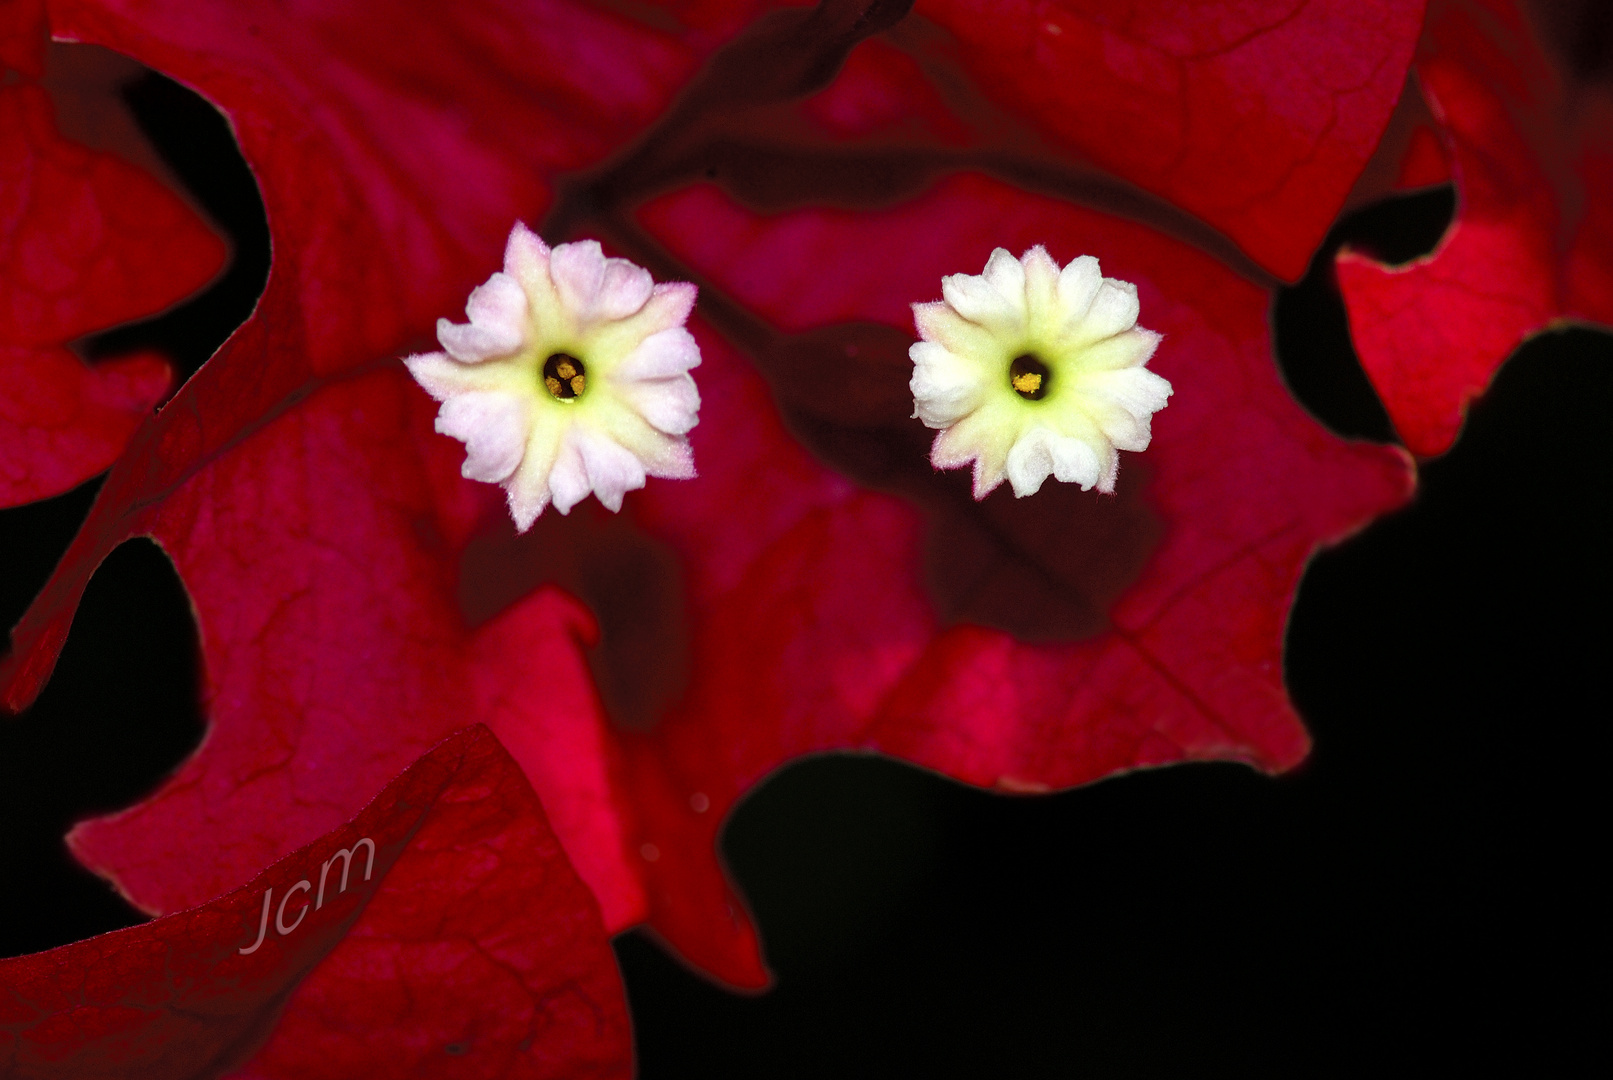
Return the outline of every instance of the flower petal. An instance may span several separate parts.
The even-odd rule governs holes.
[[[1017,497],[1034,494],[1049,473],[1062,482],[1079,484],[1084,491],[1099,483],[1104,477],[1113,475],[1113,453],[1100,462],[1088,441],[1059,435],[1044,428],[1036,428],[1010,452],[1007,464],[1008,476]]]
[[[998,332],[1010,332],[1023,324],[1023,299],[1017,304],[984,276],[958,273],[942,277],[943,297],[950,306],[966,319]],[[998,248],[992,254],[993,259],[1008,255],[1004,249]]]
[[[648,380],[637,380],[624,384],[620,391],[622,398],[636,409],[652,426],[669,435],[683,436],[696,426],[700,401],[699,391],[693,379],[686,374],[677,377]]]
[[[626,260],[606,257],[597,241],[587,240],[557,246],[550,256],[550,273],[562,301],[568,310],[575,313],[580,325],[589,325],[601,321],[623,319],[639,311],[651,297],[654,284],[648,272]]]
[[[989,256],[982,275],[1013,312],[1015,321],[1023,325],[1027,316],[1025,271],[1020,262],[1005,249],[997,248]]]
[[[467,454],[461,473],[468,479],[497,483],[509,477],[520,463],[525,452],[530,428],[529,410],[526,402],[510,394],[497,392],[471,392],[456,395],[444,402],[434,426],[437,431],[465,442]]]
[[[1078,323],[1074,320],[1066,324],[1064,340],[1073,349],[1081,349],[1136,327],[1140,306],[1136,286],[1129,282],[1107,278],[1102,280],[1084,317]]]
[[[582,463],[589,488],[609,510],[620,511],[625,492],[643,488],[646,482],[645,466],[636,455],[614,440],[598,433],[585,424],[578,424],[567,433]],[[558,494],[556,500],[557,508],[565,511]]]
[[[978,407],[983,397],[981,374],[974,366],[935,342],[919,341],[910,348],[910,356],[914,363],[914,371],[910,385],[915,399],[915,415],[929,427],[940,428],[955,423]]]
[[[526,294],[516,280],[507,274],[500,272],[492,275],[487,282],[472,291],[465,307],[471,324],[457,325],[444,318],[437,321],[437,335],[444,348],[456,361],[473,363],[514,354],[524,343],[528,314]]]
[[[700,364],[700,351],[694,339],[681,324],[652,334],[611,370],[608,377],[619,384],[640,380],[650,381],[671,378],[689,371]]]

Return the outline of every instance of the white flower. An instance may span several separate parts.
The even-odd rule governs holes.
[[[461,472],[468,478],[503,485],[517,529],[525,532],[550,502],[564,515],[591,492],[610,510],[619,512],[625,492],[643,487],[647,476],[688,479],[696,474],[686,434],[696,425],[700,397],[689,371],[701,362],[697,344],[683,325],[693,307],[697,289],[690,283],[655,284],[647,271],[624,259],[606,257],[595,240],[563,244],[552,249],[519,222],[510,233],[502,269],[471,293],[466,308],[469,324],[438,320],[438,338],[445,351],[404,359],[415,379],[441,404],[435,430],[466,442],[467,455]]]
[[[920,340],[911,347],[916,417],[938,431],[930,458],[936,468],[955,468],[974,462],[973,493],[978,501],[1007,479],[1019,498],[1036,493],[1048,476],[1105,492],[1114,491],[1119,450],[1142,451],[1149,445],[1151,415],[1165,406],[1171,384],[1144,367],[1162,336],[1135,326],[1140,308],[1134,284],[1102,277],[1097,259],[1082,255],[1063,269],[1038,245],[1016,260],[1002,247],[993,251],[981,276],[960,274],[943,277],[943,301],[912,305]]]

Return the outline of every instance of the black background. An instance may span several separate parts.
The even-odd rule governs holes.
[[[1304,766],[1275,780],[1235,765],[1198,765],[1130,775],[1057,796],[1021,798],[977,792],[901,764],[855,755],[795,763],[757,791],[730,820],[724,849],[759,922],[779,983],[764,996],[735,996],[688,972],[641,934],[619,941],[645,1077],[970,1075],[1167,1077],[1452,1072],[1480,1065],[1558,1076],[1597,1071],[1603,1011],[1607,894],[1592,869],[1606,860],[1602,785],[1607,630],[1613,337],[1572,329],[1537,337],[1507,363],[1450,455],[1422,465],[1418,501],[1311,564],[1289,622],[1287,682],[1317,744]],[[155,546],[139,540],[119,548],[93,580],[52,683],[27,715],[0,723],[0,955],[36,951],[138,921],[137,913],[66,857],[60,838],[74,820],[136,802],[192,751],[201,737],[195,634],[181,584]],[[158,319],[84,343],[91,357],[155,342],[193,370],[249,311],[267,268],[267,235],[254,186],[218,115],[174,84],[151,75],[128,92],[153,141],[237,245],[237,263],[207,294]],[[1341,241],[1402,261],[1434,247],[1455,202],[1442,188],[1356,213],[1338,225],[1306,281],[1278,295],[1272,313],[1283,372],[1305,405],[1339,433],[1387,441],[1389,427],[1355,363],[1329,267]],[[13,624],[59,557],[93,498],[95,483],[54,500],[0,513],[0,617]]]

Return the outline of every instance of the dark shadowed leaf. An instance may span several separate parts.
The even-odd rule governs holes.
[[[109,1078],[303,1080],[360,1076],[498,1078],[628,1077],[632,1073],[630,1032],[622,990],[596,904],[569,865],[522,773],[485,728],[473,727],[445,741],[385,788],[353,821],[277,862],[246,885],[201,907],[39,954],[0,961],[0,1060],[8,1077],[31,1080]]]

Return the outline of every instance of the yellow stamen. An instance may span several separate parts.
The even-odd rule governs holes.
[[[1015,390],[1023,394],[1033,394],[1040,390],[1042,382],[1042,375],[1033,371],[1016,375],[1012,379],[1012,384]]]

